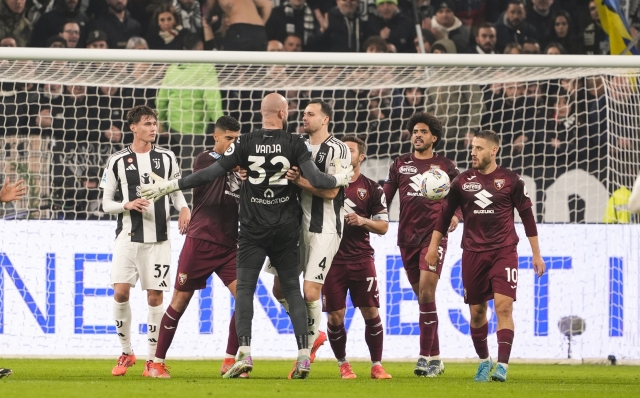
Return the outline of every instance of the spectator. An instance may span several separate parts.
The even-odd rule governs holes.
[[[283,4],[273,9],[266,25],[267,36],[269,40],[276,40],[285,43],[288,35],[294,34],[301,38],[303,42],[303,49],[306,51],[312,50],[308,44],[313,42],[313,40],[319,32],[319,24],[315,17],[313,12],[305,0],[290,0],[283,2]]]
[[[592,21],[584,30],[583,35],[584,50],[586,54],[593,55],[608,55],[610,52],[610,42],[607,34],[602,27],[600,18],[595,1],[589,1],[589,10]]]
[[[370,36],[365,42],[363,47],[364,47],[365,52],[370,53],[387,53],[387,45],[386,41],[379,36]]]
[[[374,35],[378,35],[388,42],[394,45],[399,53],[404,53],[413,52],[413,40],[416,34],[414,26],[411,19],[401,13],[397,6],[398,0],[376,0],[376,13],[369,15],[369,19],[367,25],[368,36]]]
[[[25,16],[26,12],[26,0],[0,0],[0,37],[5,37],[9,36],[13,37],[19,47],[26,47],[30,40],[32,31],[32,26]]]
[[[425,53],[430,53],[431,51],[431,47],[436,40],[435,36],[431,31],[426,29],[422,29],[422,34],[424,47],[425,49]],[[414,45],[416,53],[421,53],[421,50],[419,44],[419,38],[417,37],[415,38],[414,39]]]
[[[163,4],[158,7],[154,13],[151,22],[150,29],[150,33],[146,40],[150,49],[163,50],[183,50],[184,35],[189,31],[183,29],[181,20],[174,7],[169,4]]]
[[[419,19],[423,30],[431,30],[431,20],[435,12],[433,5],[431,0],[415,0],[418,12]],[[414,21],[414,12],[413,5],[411,0],[400,0],[398,4],[401,11],[404,15],[409,17]]]
[[[303,41],[301,37],[296,34],[289,34],[285,39],[285,40],[283,44],[283,50],[286,52],[301,52],[303,48]]]
[[[456,48],[455,44],[452,40],[448,39],[442,39],[435,42],[432,47],[432,53],[437,54],[456,54]]]
[[[549,43],[553,42],[561,45],[566,49],[566,53],[571,54],[582,54],[583,52],[580,40],[576,38],[573,32],[572,20],[570,16],[566,11],[560,10],[555,14],[554,19],[553,29],[548,37]]]
[[[183,28],[199,36],[203,36],[203,19],[200,2],[197,0],[173,0],[172,6],[173,5],[181,19]]]
[[[170,132],[172,145],[176,154],[180,157],[183,170],[191,170],[191,161],[196,154],[205,149],[204,147],[208,126],[223,115],[222,96],[218,87],[217,73],[215,67],[210,64],[171,64],[164,75],[163,86],[174,86],[176,82],[181,82],[199,75],[203,80],[200,84],[204,89],[184,89],[160,88],[156,101],[159,122],[166,126],[166,131]],[[200,38],[189,32],[184,39],[185,50],[193,50],[198,51],[203,49],[203,44]]]
[[[56,0],[31,0],[32,5],[29,7],[27,7],[28,9],[26,17],[31,22],[32,26],[36,25],[38,21],[44,13],[52,11],[55,1]]]
[[[87,37],[87,48],[92,49],[108,49],[107,38],[106,33],[99,30],[94,30],[89,33]]]
[[[266,51],[268,41],[265,26],[270,16],[274,4],[269,0],[207,0],[209,13],[213,12],[214,7],[217,3],[223,10],[228,24],[223,43],[223,49],[227,51]]]
[[[130,37],[141,35],[141,27],[139,22],[131,17],[129,11],[126,9],[128,0],[106,0],[108,7],[108,11],[99,15],[91,26],[91,30],[100,30],[106,33],[108,40],[108,47],[114,49],[124,49]]]
[[[146,50],[150,49],[145,39],[141,37],[133,36],[128,40],[126,45],[125,48],[127,49]]]
[[[506,45],[510,43],[517,43],[522,45],[527,39],[538,39],[538,33],[535,28],[526,21],[526,12],[522,0],[509,0],[508,7],[505,13],[500,17],[495,25],[497,35],[496,52],[504,52]]]
[[[497,40],[496,30],[491,23],[485,22],[478,28],[477,33],[475,37],[475,47],[471,49],[470,53],[487,54],[495,54],[495,48]]]
[[[551,42],[546,46],[544,50],[544,54],[551,55],[559,55],[566,54],[566,51],[563,45],[559,43]]]
[[[81,11],[81,2],[78,0],[55,0],[53,9],[43,14],[34,27],[31,43],[32,47],[45,47],[47,39],[53,35],[57,34],[65,23],[71,21],[76,21],[80,29],[80,35],[77,47],[84,47],[87,30],[86,29],[90,19]]]
[[[0,40],[0,47],[17,47],[17,43],[15,39],[13,37],[9,36],[5,37]]]
[[[541,52],[540,46],[537,40],[533,39],[529,39],[524,42],[522,46],[523,52],[525,54],[540,54]]]
[[[316,10],[316,16],[319,21],[320,27],[320,34],[314,43],[314,47],[321,51],[334,52],[359,52],[363,49],[362,45],[365,37],[364,31],[365,25],[358,11],[358,0],[337,0],[337,6],[331,9],[327,14],[322,14],[321,10]]]
[[[436,11],[431,22],[433,32],[436,37],[444,38],[452,40],[455,44],[456,48],[456,53],[464,53],[468,51],[470,40],[470,31],[468,27],[464,26],[459,18],[454,15],[455,7],[453,0],[438,0],[435,7]]]
[[[62,36],[58,35],[55,35],[48,38],[46,43],[46,47],[53,48],[67,48],[67,42]]]
[[[62,29],[58,34],[66,40],[67,48],[77,48],[79,43],[80,35],[80,28],[77,22],[72,20],[65,23],[62,27]]]
[[[470,30],[482,24],[485,20],[486,9],[488,6],[486,0],[455,0],[456,5],[455,14],[465,26],[469,28]]]
[[[525,54],[521,45],[516,43],[510,43],[505,47],[504,54]]]
[[[267,47],[267,51],[270,52],[280,52],[284,51],[284,47],[282,43],[280,41],[276,40],[270,40],[268,43]]]
[[[535,28],[538,34],[538,39],[545,42],[553,29],[553,19],[552,6],[555,0],[531,0],[528,5],[526,15],[526,21]]]

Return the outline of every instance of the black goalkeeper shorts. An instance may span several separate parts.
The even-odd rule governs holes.
[[[299,244],[300,226],[297,221],[285,224],[280,226],[268,228],[250,225],[240,225],[236,267],[240,268],[246,267],[262,269],[266,257],[269,257],[271,263],[277,270],[298,267],[299,261]]]

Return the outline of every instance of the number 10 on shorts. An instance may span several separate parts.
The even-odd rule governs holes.
[[[507,275],[507,282],[512,283],[517,283],[518,275],[518,269],[516,268],[505,268]]]

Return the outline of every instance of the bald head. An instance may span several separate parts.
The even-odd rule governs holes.
[[[263,119],[263,125],[265,128],[270,127],[283,128],[282,126],[286,121],[288,114],[288,102],[282,95],[275,93],[271,93],[263,98],[261,105],[261,112]]]

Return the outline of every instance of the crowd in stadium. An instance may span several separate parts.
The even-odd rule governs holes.
[[[116,48],[174,50],[189,49],[189,33],[202,38],[205,49],[230,50],[362,52],[380,52],[405,53],[420,52],[414,26],[415,14],[411,0],[285,0],[227,1],[205,0],[1,0],[0,5],[0,46],[15,47]],[[609,39],[602,28],[595,1],[573,0],[416,0],[426,52],[443,53],[572,54],[609,54]],[[632,1],[629,15],[632,25],[640,22],[639,4]],[[251,22],[252,13],[258,17]],[[235,3],[232,9],[227,4]]]
[[[439,149],[466,169],[468,142],[473,132],[489,127],[503,136],[502,164],[543,180],[542,188],[569,168],[582,168],[601,177],[603,159],[609,154],[621,156],[635,149],[624,126],[638,125],[637,112],[621,110],[622,119],[614,123],[621,131],[607,131],[607,108],[619,104],[627,108],[640,100],[631,80],[598,76],[575,79],[501,84],[395,89],[282,91],[290,103],[288,131],[301,132],[301,113],[310,98],[325,99],[335,110],[331,132],[338,136],[356,132],[368,143],[368,159],[381,158],[386,161],[412,149],[405,123],[414,112],[426,110],[440,117],[445,127],[443,141]],[[130,49],[312,51],[350,52],[419,52],[412,3],[406,0],[265,0],[227,1],[161,0],[0,0],[0,46],[22,46],[68,48],[125,48]],[[172,148],[187,173],[196,154],[212,144],[211,132],[214,121],[226,114],[239,119],[244,133],[260,126],[259,103],[267,91],[219,90],[213,86],[204,90],[99,87],[3,82],[1,88],[0,139],[27,137],[33,150],[35,137],[48,139],[51,169],[51,191],[30,194],[55,198],[49,206],[64,218],[90,218],[99,213],[99,178],[107,156],[132,141],[125,119],[126,111],[136,105],[148,105],[158,110],[162,132],[158,144]],[[577,0],[533,0],[441,1],[417,0],[426,52],[438,53],[608,54],[609,40],[602,29],[594,1]],[[164,72],[164,80],[195,72],[190,67],[215,69],[211,66],[170,66]],[[630,17],[633,24],[636,13],[633,2]],[[625,175],[635,176],[635,170],[624,170]]]

